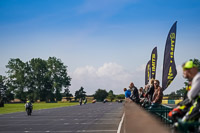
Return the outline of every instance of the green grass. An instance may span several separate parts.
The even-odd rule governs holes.
[[[60,103],[62,102],[58,103],[60,102],[56,103],[48,103],[43,102],[39,103],[33,103],[33,110],[38,110],[43,109],[54,108],[61,107],[70,106],[77,105],[80,104],[76,102],[70,103]],[[25,107],[24,105],[26,104],[20,103],[16,104],[4,104],[4,107],[0,107],[0,114],[4,114],[18,112],[25,112]]]

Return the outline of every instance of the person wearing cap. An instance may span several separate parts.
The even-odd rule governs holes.
[[[186,114],[182,119],[182,121],[188,121],[197,120],[200,116],[200,110],[199,112],[200,106],[200,72],[198,70],[198,66],[192,61],[188,61],[182,65],[183,69],[183,77],[188,79],[188,80],[192,82],[191,84],[191,88],[189,92],[188,90],[187,96],[189,100],[190,101],[192,102],[192,106],[191,106]]]

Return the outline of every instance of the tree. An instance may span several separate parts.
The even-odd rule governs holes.
[[[95,92],[94,97],[97,101],[102,101],[108,96],[108,92],[105,90],[99,89]]]
[[[32,58],[28,63],[28,68],[27,72],[28,78],[27,86],[28,90],[28,97],[34,100],[34,101],[37,100],[46,101],[51,97],[51,93],[55,90],[52,90],[52,85],[51,80],[48,75],[47,61],[46,63],[46,61],[39,58]]]
[[[70,86],[71,84],[70,85],[71,78],[68,76],[67,71],[67,66],[64,65],[61,60],[56,58],[57,57],[49,57],[49,59],[47,61],[48,68],[49,72],[48,74],[51,78],[52,83],[53,87],[55,90],[55,96],[57,100],[61,100],[62,98],[61,93],[59,92],[61,92],[63,87],[65,88]]]
[[[66,88],[65,91],[65,95],[68,102],[68,100],[71,101],[71,97],[73,97],[73,96],[70,92],[69,88]]]
[[[7,71],[8,75],[8,86],[9,86],[11,91],[14,91],[16,98],[18,98],[23,101],[27,100],[26,99],[26,95],[25,91],[26,85],[26,78],[27,80],[25,72],[26,64],[23,62],[18,58],[16,59],[10,59],[10,61],[9,61],[7,66],[6,66],[9,70]]]
[[[114,99],[115,97],[115,95],[114,95],[112,90],[111,89],[108,93],[108,94],[107,98],[110,99],[111,103]]]
[[[174,100],[177,99],[177,96],[175,92],[171,92],[168,96],[168,99]]]
[[[0,76],[0,107],[4,107],[5,97],[5,92],[7,88],[5,84],[5,80],[7,78],[1,75]]]
[[[77,91],[75,93],[75,100],[79,99],[80,98],[84,99],[86,96],[86,92],[85,92],[83,87],[82,87]]]
[[[48,60],[44,60],[39,58],[34,58],[29,61],[25,63],[23,62],[19,59],[11,59],[6,67],[9,69],[7,73],[8,73],[8,80],[7,85],[9,89],[7,89],[11,92],[14,92],[16,98],[18,98],[23,101],[24,101],[28,98],[30,100],[52,101],[56,100],[60,100],[62,99],[61,92],[63,88],[68,88],[71,84],[70,85],[71,78],[68,76],[67,71],[67,66],[66,66],[62,63],[60,59],[58,59],[55,57],[49,57],[49,59]]]
[[[125,94],[118,94],[120,95],[116,95],[117,99],[124,99],[125,98]]]
[[[193,61],[198,67],[199,72],[200,70],[200,60],[194,58]],[[191,60],[192,60],[192,59],[191,58]]]
[[[185,93],[186,95],[186,90],[184,86],[183,88],[176,91],[176,95],[179,97],[184,97]]]

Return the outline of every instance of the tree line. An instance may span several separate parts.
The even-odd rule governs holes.
[[[67,73],[67,66],[65,66],[61,60],[56,58],[57,57],[49,57],[48,60],[44,60],[39,58],[34,58],[29,61],[25,62],[22,61],[18,58],[14,59],[10,59],[7,66],[5,67],[9,70],[6,72],[8,76],[0,76],[0,81],[1,97],[3,92],[6,99],[4,100],[9,101],[15,98],[17,98],[21,100],[22,101],[26,101],[26,99],[30,99],[34,101],[38,100],[45,101],[49,101],[60,100],[62,99],[61,92],[63,88],[67,88],[71,85],[70,83],[71,79],[69,75]]]
[[[39,100],[48,102],[59,101],[66,96],[67,100],[71,100],[72,94],[70,93],[69,86],[71,86],[71,78],[67,72],[67,68],[61,60],[54,57],[49,57],[47,61],[39,58],[34,58],[29,61],[24,62],[18,58],[15,59],[11,58],[6,66],[7,70],[7,76],[0,75],[0,101],[9,102],[15,98],[19,99],[24,102],[28,99],[34,101]],[[102,101],[106,98],[110,99],[111,101],[116,98],[123,100],[124,96],[119,95],[119,96],[114,95],[113,91],[111,90],[108,92],[102,89],[98,89],[94,94],[94,98],[98,101]],[[81,88],[75,92],[75,100],[80,98],[84,99],[86,97],[86,93],[83,87],[79,87]],[[64,88],[64,93],[61,92]]]

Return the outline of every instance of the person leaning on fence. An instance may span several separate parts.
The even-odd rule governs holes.
[[[162,103],[163,93],[163,91],[161,87],[160,88],[160,84],[159,80],[154,80],[154,92],[151,105],[150,108],[150,109],[158,106]]]
[[[154,79],[151,79],[149,82],[149,86],[145,95],[147,97],[148,97],[149,102],[151,103],[152,101],[153,96],[154,92]]]
[[[140,98],[140,103],[142,107],[144,107],[149,106],[149,102],[148,97],[146,94],[148,90],[149,86],[148,84],[146,85],[145,86],[143,92],[144,93],[144,97],[142,98]]]
[[[144,92],[143,87],[139,87],[141,88],[138,90],[139,95],[139,99],[143,99],[144,97]]]
[[[145,94],[144,91],[143,87],[140,87],[139,91],[138,89],[139,99],[139,104],[142,105],[145,98],[144,97]]]
[[[192,103],[192,106],[191,106],[186,114],[182,119],[183,122],[190,121],[194,121],[199,119],[200,117],[200,71],[199,73],[198,68],[197,64],[196,64],[192,61],[187,61],[187,62],[183,64],[183,69],[184,77],[188,79],[190,81],[192,81],[191,85],[191,89],[187,94],[189,101],[193,102]]]
[[[130,97],[131,95],[131,91],[126,89],[127,88],[122,89],[124,90],[125,96],[125,101],[130,102],[132,101]]]
[[[147,85],[145,87],[146,92],[144,96],[145,98],[140,101],[141,102],[143,107],[147,106],[145,105],[149,106],[151,104],[154,92],[154,79],[151,79]]]
[[[131,82],[129,87],[130,89],[131,90],[132,90],[130,98],[133,99],[131,100],[137,103],[139,103],[140,100],[139,99],[138,89],[136,88],[133,82]]]

